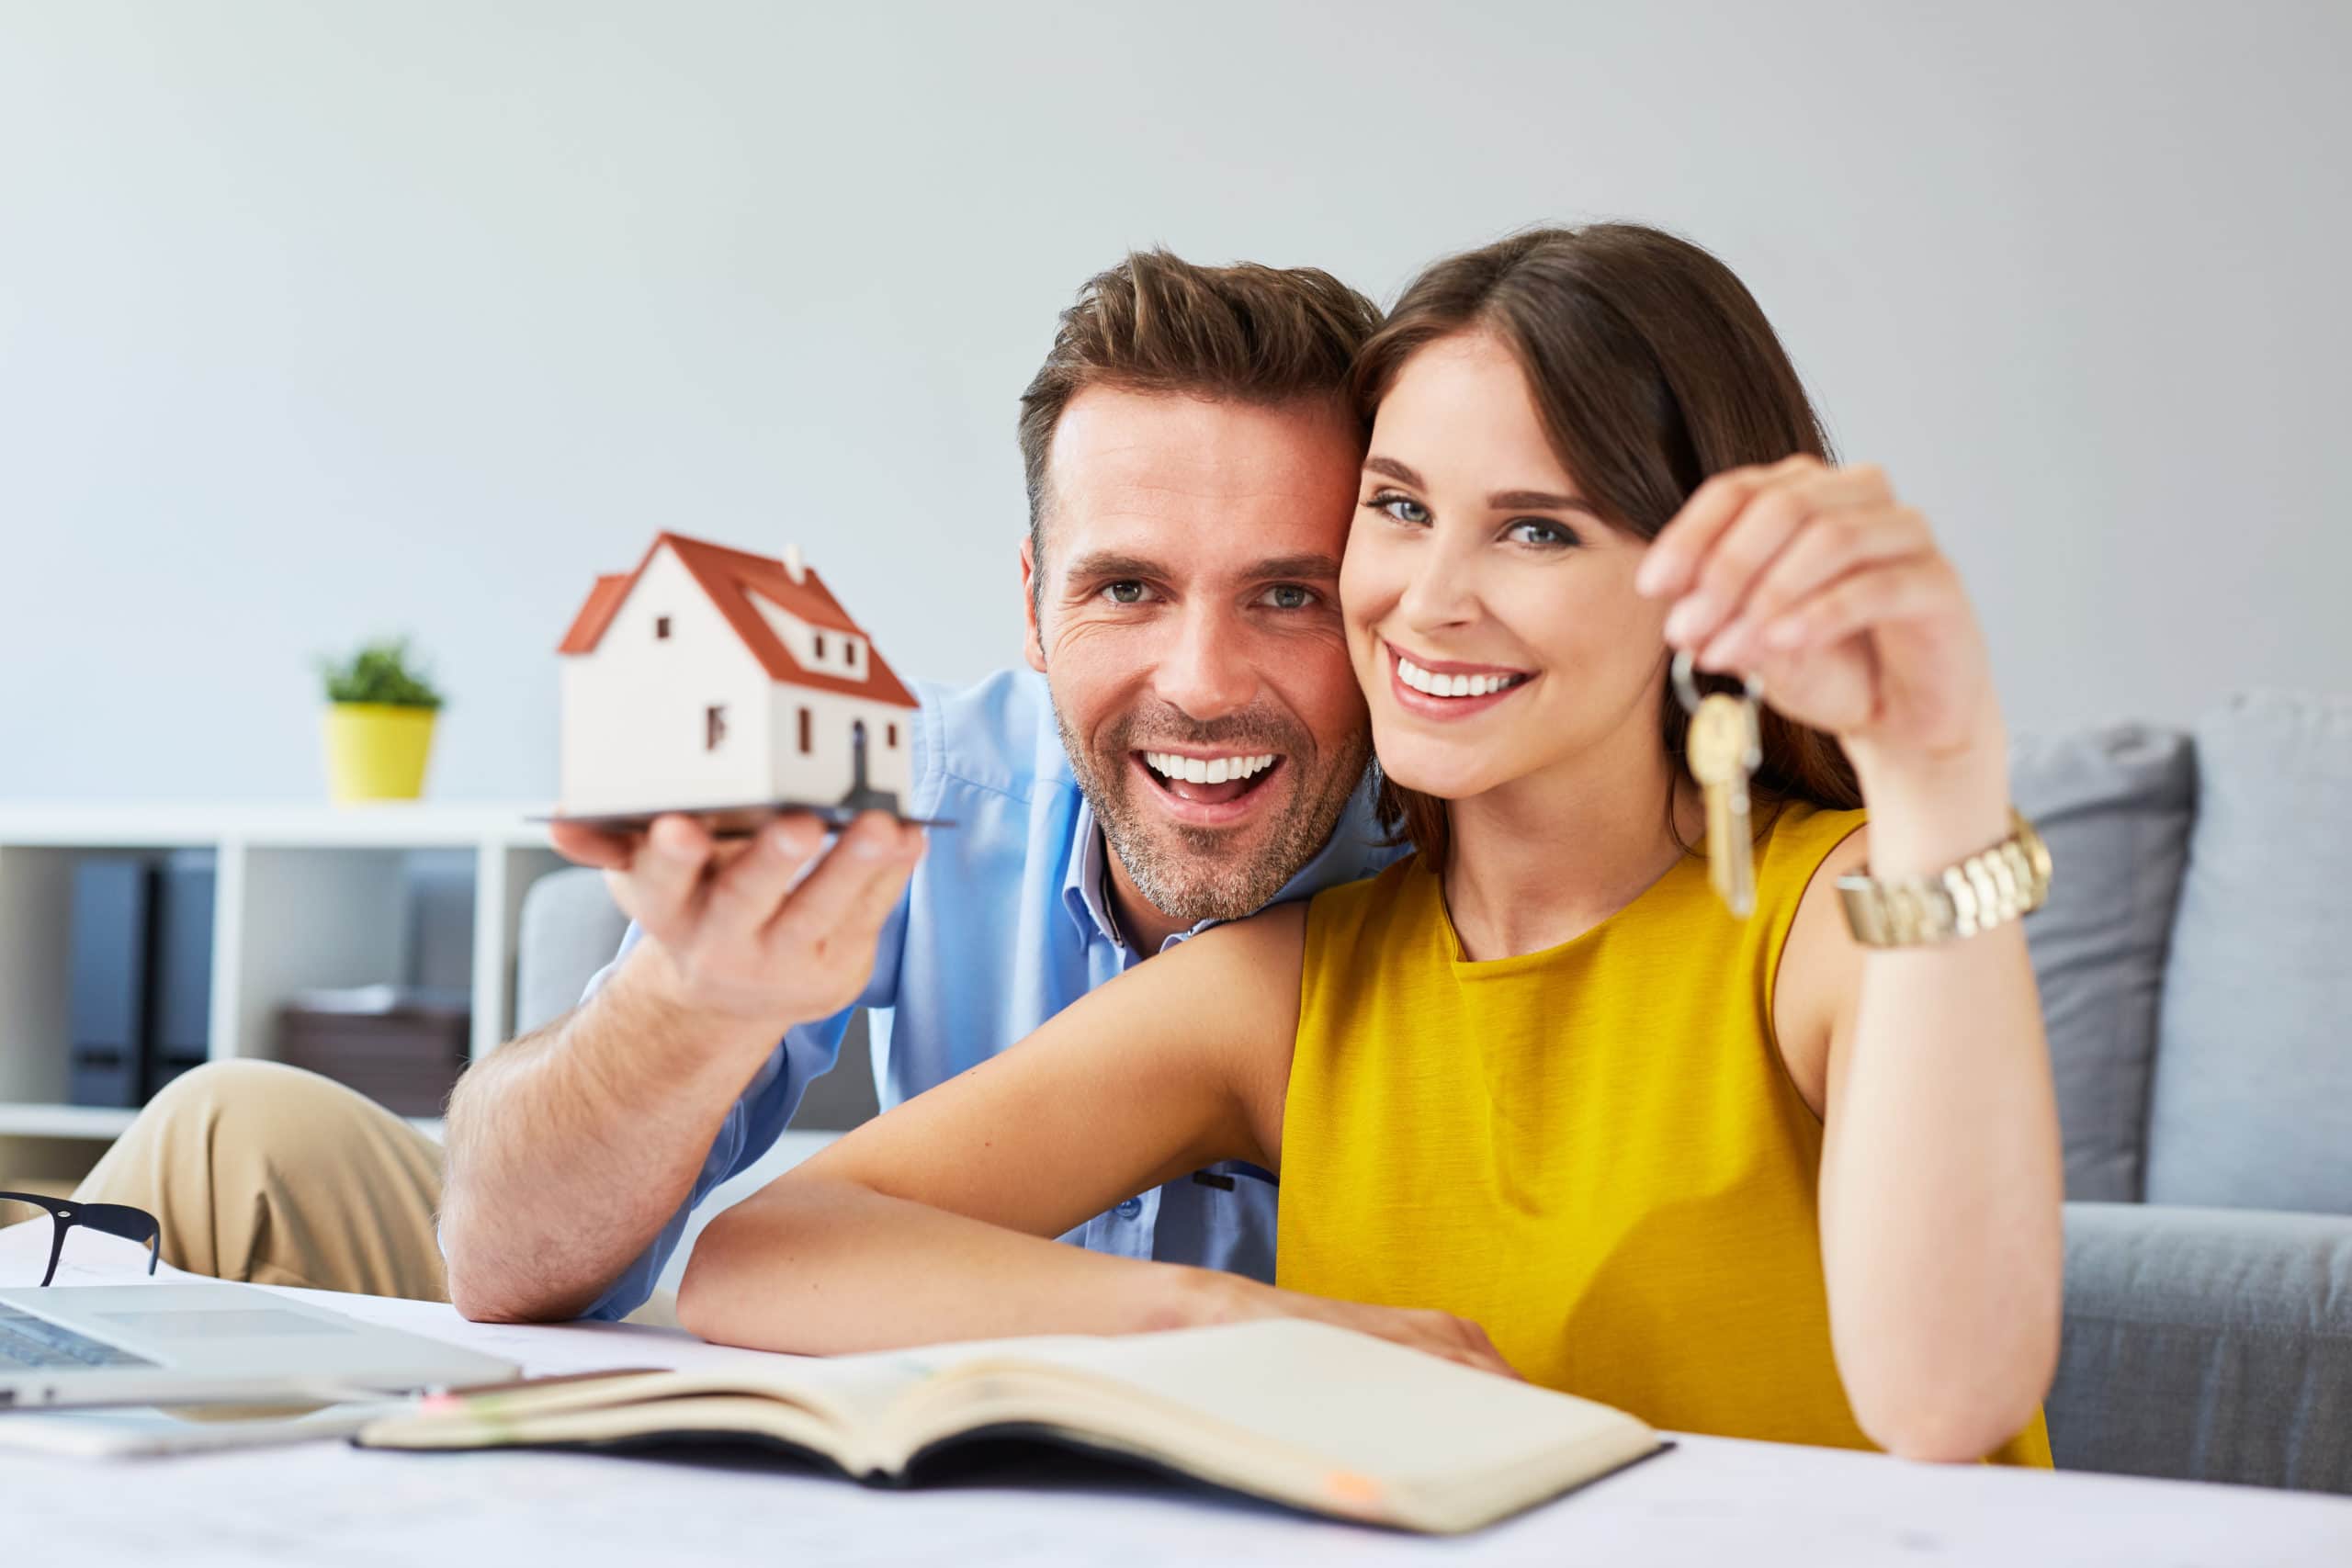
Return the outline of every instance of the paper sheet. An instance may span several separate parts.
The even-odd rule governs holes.
[[[126,1285],[147,1280],[148,1250],[144,1245],[77,1226],[69,1232],[51,1288],[90,1284]],[[0,1287],[32,1287],[40,1285],[54,1232],[53,1221],[45,1216],[0,1228]],[[184,1280],[197,1278],[159,1260],[153,1279]]]

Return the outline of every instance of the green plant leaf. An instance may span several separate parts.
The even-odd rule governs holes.
[[[421,669],[412,668],[406,637],[367,643],[345,660],[322,657],[318,663],[329,702],[438,709],[446,701]]]

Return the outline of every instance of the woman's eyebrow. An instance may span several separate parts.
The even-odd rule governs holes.
[[[1521,509],[1580,512],[1599,517],[1598,510],[1589,502],[1575,496],[1536,491],[1516,490],[1490,493],[1487,502],[1489,508],[1497,511]]]
[[[1573,495],[1530,490],[1511,490],[1489,493],[1487,507],[1498,511],[1517,509],[1578,512],[1600,518],[1598,509],[1590,502]],[[1416,469],[1396,459],[1378,455],[1366,457],[1363,466],[1365,471],[1389,477],[1415,489],[1426,491],[1429,487]]]

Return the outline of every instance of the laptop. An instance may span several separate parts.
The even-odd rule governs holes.
[[[325,1403],[509,1381],[520,1371],[512,1363],[419,1336],[374,1325],[249,1286],[216,1280],[132,1285],[0,1289],[0,1409],[126,1404]]]

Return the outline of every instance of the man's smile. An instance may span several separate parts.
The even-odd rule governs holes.
[[[1263,799],[1272,799],[1264,785],[1285,768],[1287,758],[1279,752],[1139,750],[1129,752],[1129,764],[1148,782],[1150,795],[1167,816],[1191,826],[1229,826],[1254,815]]]

